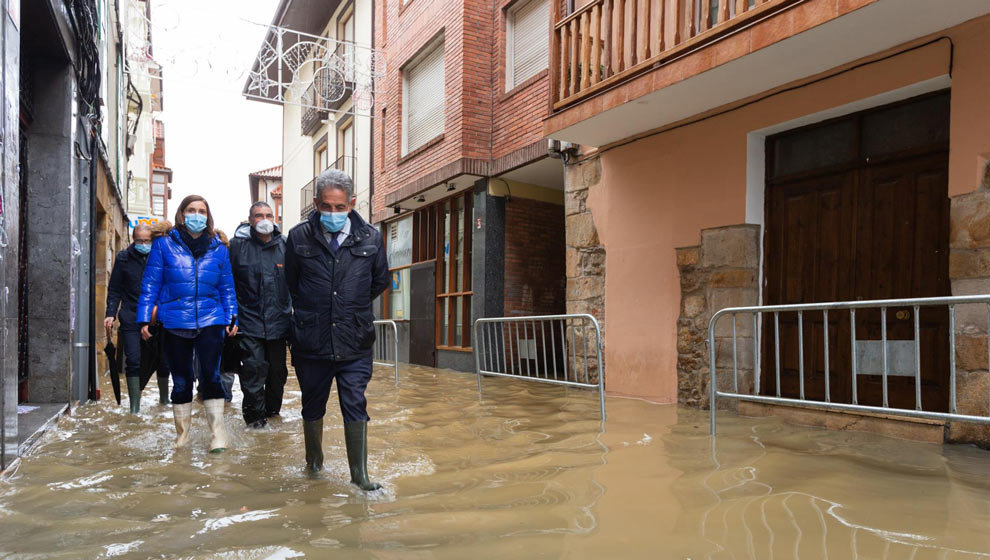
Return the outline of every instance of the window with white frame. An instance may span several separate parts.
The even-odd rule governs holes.
[[[432,43],[403,70],[402,121],[402,155],[406,155],[441,135],[444,131],[444,43],[442,37]]]
[[[506,47],[506,91],[511,90],[548,67],[549,35],[549,0],[523,0],[507,12]]]

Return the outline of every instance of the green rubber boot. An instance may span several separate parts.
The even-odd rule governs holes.
[[[369,481],[367,473],[367,421],[357,421],[344,423],[346,447],[351,476],[351,482],[366,491],[373,491],[381,488],[380,484]]]
[[[139,377],[126,377],[126,382],[130,408],[130,412],[133,414],[138,414],[140,409],[140,404],[141,392],[140,385],[141,381]]]
[[[324,458],[322,448],[323,418],[311,421],[304,421],[304,431],[305,447],[306,465],[307,469],[310,474],[315,474],[323,470],[323,462]]]
[[[169,385],[168,376],[162,375],[157,376],[157,380],[159,392],[159,398],[160,404],[165,405],[170,404],[169,393]]]

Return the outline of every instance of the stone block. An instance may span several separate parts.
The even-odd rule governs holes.
[[[976,416],[987,416],[990,397],[988,385],[988,375],[986,371],[977,371],[975,372],[962,372],[957,375],[957,408],[959,413]],[[990,425],[982,425],[958,422],[950,423],[948,440],[957,443],[970,443],[979,445],[983,447],[990,447]]]
[[[954,249],[950,251],[949,264],[949,274],[951,279],[965,279],[985,277],[990,277],[990,250],[974,250]]]
[[[678,353],[691,353],[704,339],[704,337],[688,326],[683,326],[678,329]]]
[[[587,300],[579,300],[577,301],[568,301],[566,306],[567,314],[591,314],[591,303]]]
[[[702,388],[700,382],[700,376],[694,371],[687,371],[678,368],[678,403],[696,408],[700,408],[702,404]]]
[[[961,369],[970,371],[987,369],[988,365],[988,354],[987,339],[986,335],[980,336],[965,334],[956,336],[956,359],[957,367]]]
[[[601,162],[600,157],[595,157],[588,160],[581,165],[581,171],[583,183],[588,188],[597,185],[601,182],[602,175]]]
[[[951,283],[952,287],[952,295],[956,296],[975,295],[990,295],[990,277],[984,278],[975,278],[953,279]]]
[[[572,215],[566,217],[566,237],[568,246],[580,248],[587,248],[599,246],[599,240],[598,233],[593,221],[591,213],[585,213]]]
[[[700,246],[695,246],[676,249],[676,261],[678,267],[685,267],[697,265],[700,257]]]
[[[585,300],[604,296],[604,278],[598,277],[579,277],[577,278],[568,279],[567,286],[567,297],[568,301]]]
[[[708,284],[714,288],[728,288],[751,287],[755,289],[757,285],[757,274],[755,269],[734,269],[717,270],[711,273]]]
[[[990,247],[990,192],[984,191],[979,191],[951,198],[950,223],[950,247],[955,248],[970,248],[968,249]]]
[[[758,300],[756,288],[714,288],[709,290],[708,296],[712,313],[716,312],[725,308],[755,306]]]
[[[699,294],[694,295],[690,295],[683,298],[682,311],[683,315],[687,317],[697,317],[706,310],[706,301],[704,296]]]
[[[574,191],[568,190],[565,195],[565,215],[572,215],[582,213],[586,211],[586,200],[588,193],[587,189]]]
[[[580,251],[579,270],[579,275],[586,276],[603,276],[605,269],[605,265],[606,255],[604,249],[598,248],[593,249],[587,249]]]
[[[957,335],[962,334],[966,334],[975,335],[987,332],[988,317],[987,316],[987,306],[984,304],[958,304],[955,308],[955,322]]]
[[[736,353],[737,365],[739,369],[746,369],[751,371],[753,367],[753,340],[750,338],[744,338],[738,337],[737,342]],[[719,368],[727,368],[731,370],[733,366],[732,338],[716,338],[716,366]]]
[[[693,268],[688,269],[682,269],[680,277],[680,287],[682,294],[695,291],[702,287],[707,282],[708,274]]]
[[[580,255],[577,249],[567,247],[565,255],[565,274],[567,278],[575,278],[580,276],[579,267]]]
[[[739,415],[746,417],[778,417],[791,424],[816,427],[834,431],[844,430],[879,434],[889,437],[913,441],[939,444],[943,442],[944,425],[939,422],[898,417],[817,410],[806,408],[745,402],[740,404]]]
[[[751,225],[742,225],[703,230],[701,234],[702,239],[701,248],[701,265],[705,267],[720,267],[757,268],[759,263],[759,226]]]
[[[753,322],[751,314],[738,314],[736,317],[736,336],[741,337],[753,337]],[[716,337],[732,337],[732,320],[731,315],[726,315],[719,319],[715,327],[715,333]]]

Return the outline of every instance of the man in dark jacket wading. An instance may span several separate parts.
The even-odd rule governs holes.
[[[382,235],[353,211],[355,200],[352,180],[346,173],[333,169],[325,171],[317,178],[314,201],[316,209],[306,220],[289,231],[285,260],[286,277],[294,311],[291,338],[292,360],[301,387],[307,469],[313,474],[323,469],[322,437],[324,416],[332,382],[336,378],[344,423],[346,447],[352,482],[367,492],[381,487],[369,480],[367,473],[367,405],[364,393],[372,373],[372,349],[376,338],[372,302],[384,291],[389,277],[388,266]]]
[[[286,340],[291,318],[290,300],[284,274],[285,240],[277,226],[272,208],[266,202],[256,202],[249,209],[249,223],[239,227],[230,243],[230,258],[238,302],[239,342],[242,365],[240,371],[241,388],[244,394],[242,409],[245,422],[251,428],[265,427],[268,418],[279,414],[287,375],[286,356]]]

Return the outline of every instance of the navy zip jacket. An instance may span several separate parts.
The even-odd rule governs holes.
[[[287,338],[291,317],[290,299],[284,273],[285,239],[276,225],[269,242],[263,243],[248,224],[242,224],[236,231],[229,248],[231,266],[236,287],[238,306],[238,321],[239,333],[246,336],[268,340]]]
[[[173,228],[168,234],[157,239],[153,243],[143,277],[141,294],[138,303],[137,323],[149,323],[153,306],[158,305],[158,318],[167,330],[193,330],[215,325],[229,325],[237,314],[237,304],[227,247],[215,236],[209,240],[206,252],[196,259],[177,229]]]
[[[118,253],[114,263],[108,285],[105,317],[118,317],[122,327],[136,327],[137,308],[144,270],[148,259],[148,255],[142,254],[135,249],[132,243],[128,248]]]
[[[293,358],[347,361],[370,357],[375,340],[374,317],[371,304],[385,289],[389,280],[388,262],[381,234],[353,211],[349,214],[351,233],[334,253],[325,236],[318,211],[313,211],[307,220],[294,227],[288,234],[285,257],[285,271],[294,313],[290,337]]]

